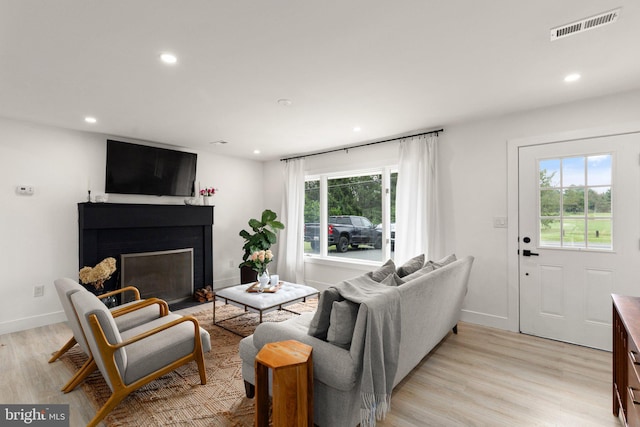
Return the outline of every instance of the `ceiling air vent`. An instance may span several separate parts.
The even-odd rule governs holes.
[[[577,34],[586,31],[616,22],[622,9],[620,8],[603,13],[564,25],[559,27],[553,28],[550,31],[550,37],[551,41]]]

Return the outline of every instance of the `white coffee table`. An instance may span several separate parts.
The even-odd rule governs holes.
[[[221,289],[214,292],[213,317],[214,324],[238,335],[242,335],[222,325],[221,323],[246,314],[251,311],[259,313],[259,322],[262,323],[263,318],[263,314],[273,310],[282,310],[297,314],[299,313],[286,309],[285,306],[300,301],[305,302],[308,297],[319,294],[318,290],[309,286],[287,282],[283,282],[279,290],[273,293],[267,292],[247,292],[247,289],[254,284],[242,284]],[[220,300],[225,302],[225,304],[231,304],[243,308],[244,312],[231,317],[216,321],[216,300]]]

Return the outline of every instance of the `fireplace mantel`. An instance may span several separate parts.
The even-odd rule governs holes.
[[[194,288],[201,288],[207,285],[213,286],[213,267],[212,244],[213,206],[164,205],[105,203],[78,203],[79,242],[79,268],[95,265],[106,257],[115,257],[119,269],[120,254],[180,249],[191,247],[194,249]],[[118,271],[105,285],[105,290],[112,290],[120,287]]]

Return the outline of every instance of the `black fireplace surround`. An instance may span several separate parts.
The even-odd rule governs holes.
[[[92,267],[105,258],[112,257],[116,259],[117,267],[116,273],[105,284],[104,292],[120,288],[120,255],[124,253],[136,253],[193,248],[194,276],[194,288],[198,289],[213,284],[212,234],[213,220],[213,206],[163,205],[104,203],[78,203],[79,242],[79,269],[85,266]],[[154,295],[142,295],[148,297]]]

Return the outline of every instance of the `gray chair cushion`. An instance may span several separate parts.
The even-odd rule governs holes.
[[[139,326],[156,319],[160,316],[160,308],[158,304],[154,304],[122,315],[114,318],[119,331],[122,332]],[[141,302],[139,301],[135,301],[127,303],[111,308],[110,311],[113,311],[134,304]]]
[[[193,352],[194,344],[193,323],[186,321],[147,338],[126,346],[127,364],[123,377],[125,384],[129,384],[171,363],[176,360]],[[122,337],[125,341],[137,335],[182,317],[175,314],[170,314],[122,333]],[[200,336],[204,353],[210,351],[211,347],[209,332],[200,327]]]

